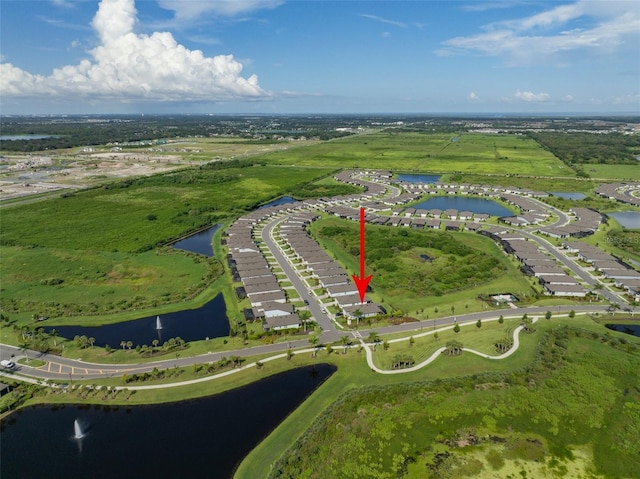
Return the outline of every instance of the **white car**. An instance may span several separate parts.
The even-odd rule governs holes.
[[[0,363],[1,366],[7,368],[11,368],[11,369],[15,367],[15,363],[11,361],[7,360],[2,360]]]

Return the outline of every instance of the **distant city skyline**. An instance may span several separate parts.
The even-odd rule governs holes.
[[[5,114],[127,114],[150,113],[235,114],[366,114],[401,113],[416,114],[615,114],[640,115],[640,2],[630,1],[560,1],[494,0],[443,1],[201,0],[169,0],[33,1],[3,0],[0,6],[0,113]]]

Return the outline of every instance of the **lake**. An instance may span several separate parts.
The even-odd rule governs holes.
[[[223,225],[218,224],[203,231],[196,233],[173,244],[172,247],[179,249],[204,255],[204,256],[213,257],[214,253],[212,243],[213,234]]]
[[[551,195],[565,199],[576,200],[582,200],[586,198],[586,196],[584,193],[574,192],[550,192]]]
[[[272,376],[235,390],[205,398],[161,405],[117,407],[87,406],[82,407],[70,405],[54,408],[47,406],[32,407],[13,414],[2,422],[2,430],[0,475],[4,478],[155,478],[230,478],[242,459],[336,370],[334,365],[320,364],[313,368],[305,367]],[[78,418],[86,434],[82,439],[74,440],[74,422]]]
[[[640,212],[634,211],[627,211],[625,212],[607,213],[607,216],[614,218],[623,228],[634,229],[640,229]]]
[[[0,135],[0,141],[28,140],[34,140],[50,138],[60,138],[62,135],[54,135],[32,134],[21,134],[17,135]]]
[[[260,207],[257,208],[260,209],[267,208],[273,206],[277,206],[285,204],[289,204],[293,203],[297,201],[295,198],[288,196],[283,196],[281,197],[260,206]]]
[[[640,337],[640,324],[605,324],[606,328],[620,332],[621,332],[635,336]]]
[[[198,309],[190,309],[159,315],[162,329],[157,330],[157,315],[150,316],[134,320],[94,327],[78,326],[48,326],[44,328],[46,333],[55,328],[62,338],[73,339],[76,335],[96,338],[95,345],[102,347],[108,345],[113,348],[119,348],[121,341],[132,341],[134,347],[138,345],[146,345],[151,346],[154,339],[158,339],[161,344],[171,338],[179,337],[187,341],[193,341],[225,336],[229,336],[229,324],[223,295],[219,294],[213,299]]]
[[[417,209],[439,209],[443,210],[450,209],[456,209],[459,211],[470,211],[478,214],[483,213],[499,217],[512,216],[515,214],[495,201],[481,198],[461,196],[452,196],[440,196],[432,197],[418,204],[411,206]]]
[[[401,181],[411,183],[422,183],[429,184],[438,182],[442,175],[435,175],[413,174],[399,174],[397,178]]]

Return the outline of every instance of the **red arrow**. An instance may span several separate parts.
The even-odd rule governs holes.
[[[365,210],[362,206],[360,209],[360,277],[353,275],[352,276],[356,285],[357,286],[361,302],[363,302],[368,285],[372,277],[372,275],[365,277]]]

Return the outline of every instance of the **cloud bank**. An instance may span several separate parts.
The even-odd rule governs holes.
[[[638,41],[640,30],[640,10],[634,7],[634,2],[616,1],[601,2],[581,0],[571,4],[560,5],[528,17],[485,25],[482,32],[474,35],[457,37],[444,41],[442,45],[435,53],[441,56],[461,54],[474,54],[503,57],[508,66],[548,62],[553,59],[562,65],[568,58],[584,58],[587,53],[607,54],[621,49],[626,45],[632,45]],[[576,28],[567,27],[572,22],[580,27]]]
[[[230,55],[207,57],[199,50],[190,50],[177,43],[170,32],[158,32],[148,35],[133,33],[138,18],[134,0],[102,0],[92,23],[101,44],[89,52],[92,58],[83,60],[77,65],[64,66],[56,69],[48,76],[31,74],[9,63],[0,63],[0,87],[3,97],[49,97],[106,100],[135,101],[206,101],[256,99],[267,97],[271,95],[261,88],[256,74],[246,78],[241,75],[243,66]]]

